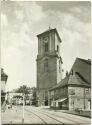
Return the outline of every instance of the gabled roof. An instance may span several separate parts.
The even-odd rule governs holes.
[[[49,29],[44,32],[37,35],[38,38],[40,36],[46,34],[50,32],[53,32],[54,31],[57,35],[59,39],[60,42],[62,42],[61,37],[60,39],[59,33],[58,33],[56,28],[52,29]]]
[[[69,79],[68,86],[81,87],[85,87],[83,86],[88,87],[90,87],[90,84],[87,84],[80,76],[80,75],[75,72],[76,73],[72,76],[74,77],[70,76],[72,78]]]
[[[89,84],[91,84],[91,60],[87,60],[79,58],[76,58],[76,59],[72,67],[70,72],[73,71],[78,74],[81,79],[85,82]]]

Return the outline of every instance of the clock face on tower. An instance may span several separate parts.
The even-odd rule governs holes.
[[[44,37],[43,39],[44,43],[47,43],[48,41],[48,37]]]

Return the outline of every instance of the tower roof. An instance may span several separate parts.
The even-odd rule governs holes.
[[[49,28],[48,30],[44,31],[44,32],[37,35],[37,37],[39,37],[46,34],[50,32],[55,32],[56,33],[58,37],[60,42],[62,42],[61,37],[60,39],[59,33],[58,33],[56,28],[53,29]]]

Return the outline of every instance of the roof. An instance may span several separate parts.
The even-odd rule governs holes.
[[[72,67],[70,72],[73,71],[81,78],[81,80],[85,82],[86,83],[91,84],[91,60],[87,59],[89,60],[78,58],[77,57]]]
[[[88,84],[81,78],[79,74],[75,72],[75,75],[72,77],[70,79],[68,83],[68,86],[77,87],[88,87],[89,89],[90,85],[91,84]]]
[[[63,99],[58,99],[53,102],[63,102],[67,100],[67,98],[61,98]]]
[[[51,28],[47,30],[42,33],[38,34],[37,37],[38,37],[47,33],[52,32],[54,31],[57,35],[58,37],[60,42],[62,42],[61,37],[60,39],[59,33],[58,33],[56,28],[52,29]]]
[[[74,86],[83,86],[90,87],[91,83],[91,60],[87,59],[89,60],[82,59],[80,58],[76,58],[76,59],[71,69],[69,74],[56,85],[51,88],[50,90],[52,90],[57,89],[62,87],[71,85]],[[74,71],[76,80],[77,80],[77,82],[73,80],[75,82],[69,82],[71,83],[68,82],[71,74],[71,71]]]
[[[56,89],[64,86],[68,85],[69,75],[67,76],[63,79],[56,85],[51,88],[50,90]]]

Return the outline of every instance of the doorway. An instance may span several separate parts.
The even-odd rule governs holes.
[[[45,100],[45,106],[48,106],[48,100]]]

